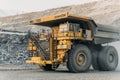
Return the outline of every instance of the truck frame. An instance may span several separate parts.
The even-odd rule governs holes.
[[[42,18],[29,21],[29,22],[31,25],[35,25],[46,26],[51,28],[51,32],[47,33],[37,33],[29,32],[29,42],[28,49],[31,53],[32,51],[32,57],[31,59],[26,61],[28,63],[39,64],[42,69],[47,71],[56,70],[60,64],[66,64],[67,67],[70,72],[75,72],[75,73],[88,71],[92,63],[93,68],[96,70],[108,71],[115,70],[118,64],[118,54],[115,48],[112,46],[106,45],[108,46],[104,46],[101,44],[117,41],[120,39],[119,31],[116,27],[98,24],[96,24],[91,18],[83,16],[78,16],[71,14],[68,12],[63,12],[65,13],[56,14],[51,16],[43,17]]]

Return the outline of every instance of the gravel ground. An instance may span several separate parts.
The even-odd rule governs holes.
[[[120,78],[120,71],[108,72],[102,72],[94,71],[92,70],[85,73],[69,73],[67,69],[65,68],[60,68],[56,71],[54,72],[50,72],[39,70],[41,69],[31,70],[15,70],[17,71],[11,70],[12,71],[8,70],[4,70],[0,71],[0,80],[119,80]]]
[[[34,64],[35,65],[31,64],[24,64],[20,65],[16,64],[0,64],[0,71],[9,70],[30,70],[39,69],[39,66]]]

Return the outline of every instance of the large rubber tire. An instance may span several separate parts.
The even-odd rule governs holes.
[[[92,57],[92,66],[94,70],[99,70],[100,66],[99,68],[98,58],[99,52],[103,47],[100,45],[94,45],[96,46],[92,47],[91,51]]]
[[[115,70],[118,64],[118,54],[116,50],[113,46],[107,46],[103,47],[103,48],[100,52],[98,58],[98,59],[100,70],[105,71],[111,71]]]
[[[98,59],[98,51],[94,51],[93,53],[92,51],[92,66],[94,70],[99,70]]]
[[[92,60],[90,51],[88,47],[84,45],[80,44],[81,45],[76,45],[70,52],[68,55],[68,57],[67,68],[68,68],[70,72],[74,72],[75,73],[88,71],[89,68],[91,64],[91,60]]]

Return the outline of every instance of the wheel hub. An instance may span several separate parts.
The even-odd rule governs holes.
[[[114,59],[114,57],[112,53],[109,55],[109,62],[112,63]]]
[[[76,59],[77,60],[77,64],[80,66],[84,66],[86,62],[86,58],[87,59],[85,54],[83,53],[85,52],[79,52]]]

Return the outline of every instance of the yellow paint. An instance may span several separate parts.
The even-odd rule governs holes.
[[[59,52],[57,53],[58,55],[57,61],[60,63],[63,63],[63,59],[65,55],[68,50],[69,49],[62,49],[57,51]]]
[[[39,19],[29,21],[30,24],[37,24],[45,22],[57,20],[62,19],[69,17],[73,17],[79,19],[87,20],[88,21],[92,19],[85,16],[77,16],[73,14],[68,13],[70,12],[65,12],[63,13],[57,14],[49,16],[43,17]]]
[[[41,57],[32,57],[31,60],[27,60],[26,63],[27,63],[40,64],[42,66],[46,65],[45,64],[45,61],[42,60]]]
[[[52,59],[53,49],[53,40],[54,39],[50,38],[50,59],[52,62],[53,57]]]
[[[45,66],[47,64],[53,64],[51,63],[53,62],[44,60],[40,57],[32,57],[31,60],[26,60],[26,63],[39,64],[41,66]]]

